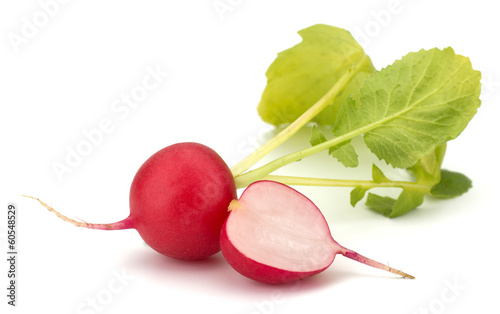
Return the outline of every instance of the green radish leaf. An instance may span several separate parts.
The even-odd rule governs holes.
[[[350,196],[350,204],[354,207],[357,203],[363,199],[365,195],[367,190],[361,187],[356,187],[351,191]]]
[[[459,196],[463,194],[469,190],[472,186],[472,182],[469,178],[464,175],[460,173],[446,170],[441,170],[441,179],[439,183],[432,187],[430,194],[435,197],[444,198],[451,198]]]
[[[314,125],[312,128],[312,133],[310,141],[310,144],[313,146],[326,142],[326,139],[323,133]]]
[[[329,153],[346,167],[356,167],[359,165],[358,156],[353,145],[348,142],[345,143],[339,146],[335,146],[330,148],[330,152]]]
[[[363,85],[359,102],[347,101],[339,113],[333,132],[338,137],[344,135],[349,138],[362,134],[366,144],[377,157],[398,168],[410,167],[447,141],[456,137],[461,133],[480,106],[480,72],[473,70],[468,58],[455,54],[451,48],[440,50],[436,48],[408,54],[388,67],[371,75]]]
[[[392,218],[400,216],[414,209],[422,204],[425,196],[429,192],[428,188],[404,188],[396,201],[392,210],[388,217]]]
[[[408,169],[414,176],[416,180],[415,184],[408,184],[404,186],[398,198],[392,202],[387,201],[383,203],[384,205],[383,209],[380,209],[380,201],[377,195],[372,194],[372,199],[368,200],[366,205],[380,212],[385,216],[393,218],[404,214],[419,206],[423,203],[425,195],[429,194],[433,186],[441,180],[441,166],[446,150],[446,144],[438,146],[432,153],[425,156],[414,165]],[[372,175],[373,179],[376,183],[391,182],[382,172],[379,168],[373,165],[372,170]]]
[[[266,72],[267,84],[258,107],[258,111],[262,119],[266,122],[276,125],[293,122],[323,96],[345,72],[350,70],[352,66],[366,56],[362,48],[356,41],[349,32],[343,29],[322,24],[318,24],[299,31],[303,41],[293,47],[279,53]],[[352,94],[355,99],[359,98],[360,89],[365,79],[375,70],[370,59],[366,58],[364,62],[355,75],[346,85],[340,95],[326,108],[312,120],[320,124],[333,125],[338,112],[348,96]]]
[[[396,200],[390,197],[384,197],[371,193],[369,193],[367,198],[366,205],[367,206],[372,209],[384,215],[384,216],[388,216],[392,213]]]
[[[311,138],[310,140],[310,144],[313,146],[326,142],[327,140],[326,138],[319,128],[315,125],[313,125],[312,130]],[[329,154],[331,154],[333,152],[333,148],[330,148],[329,150]]]
[[[414,165],[408,169],[414,176],[417,182],[421,184],[425,184],[429,186],[433,186],[438,183],[441,179],[441,166],[446,150],[446,142],[445,144],[438,146],[432,153],[427,155],[421,159]]]
[[[357,167],[359,163],[358,162],[358,156],[355,151],[354,147],[348,141],[337,146],[329,148],[329,153],[346,167]],[[314,146],[322,143],[327,141],[327,140],[323,133],[314,125],[312,129],[312,133],[310,141],[311,145]]]
[[[390,197],[384,197],[371,193],[367,196],[366,206],[382,214],[387,217],[394,218],[402,215],[414,209],[422,204],[424,200],[425,195],[428,193],[428,189],[416,188],[404,188],[397,199],[394,199]]]
[[[390,182],[391,180],[387,178],[379,168],[374,164],[372,166],[372,177],[373,181],[379,184],[379,183],[386,182]]]

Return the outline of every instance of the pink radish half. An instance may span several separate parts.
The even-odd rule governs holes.
[[[308,277],[321,272],[329,267],[337,254],[341,254],[356,261],[400,275],[407,278],[415,278],[410,275],[367,258],[338,244],[332,237],[327,223],[320,210],[307,197],[290,187],[283,184],[271,181],[258,181],[248,186],[238,201],[233,200],[229,207],[230,213],[221,231],[221,250],[225,258],[234,269],[245,276],[260,282],[269,283],[284,283]]]

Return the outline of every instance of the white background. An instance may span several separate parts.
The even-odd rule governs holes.
[[[3,1],[0,5],[0,159],[0,206],[4,208],[0,217],[2,261],[0,271],[2,313],[90,313],[497,313],[500,276],[496,260],[499,236],[497,198],[499,169],[495,149],[497,145],[500,90],[500,67],[497,35],[500,25],[497,9],[493,1],[412,0],[344,1],[122,1],[67,1],[63,3],[44,1]],[[473,189],[461,197],[446,201],[427,200],[420,208],[398,219],[388,219],[367,210],[361,201],[354,209],[348,203],[349,189],[298,187],[323,209],[336,241],[367,256],[415,275],[417,280],[404,280],[338,256],[328,271],[294,285],[268,286],[246,279],[231,269],[220,254],[200,262],[181,262],[164,257],[146,247],[135,230],[109,232],[77,228],[56,218],[33,200],[22,198],[22,194],[38,196],[66,215],[92,222],[113,222],[128,216],[128,189],[136,170],[146,158],[164,146],[183,141],[197,141],[214,148],[231,166],[270,136],[271,127],[261,122],[255,109],[266,81],[265,71],[278,52],[299,42],[297,31],[319,22],[344,28],[355,34],[379,70],[409,52],[425,48],[452,46],[457,53],[467,56],[483,76],[482,107],[462,135],[449,144],[443,168],[463,172],[473,180]],[[7,306],[6,209],[9,202],[18,206],[18,307]],[[347,171],[330,158],[315,156],[283,169],[280,173],[369,178],[370,165]],[[68,172],[58,179],[52,164],[65,162],[69,149],[75,149],[86,139],[83,132],[98,128],[102,120],[111,121],[111,130]],[[113,104],[142,85],[149,68],[169,73],[130,112],[112,110]],[[272,155],[276,156],[307,144],[307,129]],[[44,3],[52,3],[49,16],[42,8]],[[227,11],[218,11],[213,4],[230,6]],[[28,26],[35,18],[38,26]],[[125,110],[122,102],[116,109]]]

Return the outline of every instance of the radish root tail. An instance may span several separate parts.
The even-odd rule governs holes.
[[[127,229],[132,228],[131,224],[128,218],[118,222],[106,224],[102,224],[88,223],[84,221],[77,221],[66,216],[60,213],[53,208],[42,201],[38,198],[30,196],[24,195],[22,196],[33,199],[37,201],[49,211],[53,213],[58,217],[64,221],[68,222],[78,227],[82,227],[90,229],[109,230],[116,230]]]
[[[415,279],[415,277],[404,272],[390,267],[386,265],[379,262],[373,260],[357,253],[351,250],[343,248],[345,249],[340,253],[344,256],[356,261],[367,265],[375,268],[382,269],[387,271],[398,275],[404,278],[413,279]]]

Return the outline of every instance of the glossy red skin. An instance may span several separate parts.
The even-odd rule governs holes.
[[[237,197],[234,179],[229,168],[219,155],[213,150],[201,144],[188,142],[171,145],[159,151],[150,157],[140,168],[136,174],[130,189],[130,220],[145,242],[156,251],[164,255],[174,258],[188,260],[202,259],[217,253],[220,249],[219,237],[221,229],[228,214],[228,204]]]
[[[231,212],[228,218],[224,224],[221,233],[220,241],[222,254],[231,266],[239,273],[249,278],[263,283],[274,284],[281,284],[290,282],[309,277],[319,273],[327,269],[330,265],[330,264],[323,268],[318,270],[307,272],[301,272],[287,271],[260,263],[242,254],[231,242],[228,237],[226,229],[227,220],[230,219]]]

